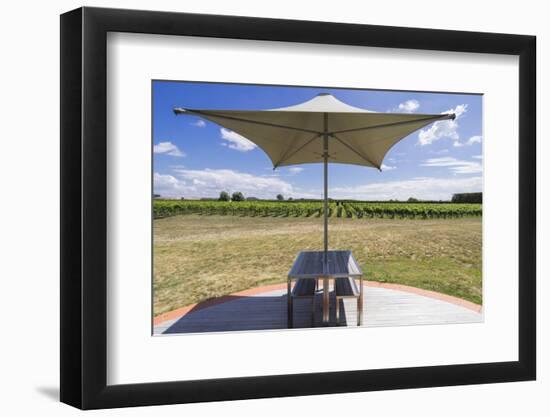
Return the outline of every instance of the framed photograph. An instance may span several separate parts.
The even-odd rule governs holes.
[[[82,7],[61,16],[61,401],[83,409],[197,402],[532,380],[536,377],[536,244],[535,37],[518,35]]]

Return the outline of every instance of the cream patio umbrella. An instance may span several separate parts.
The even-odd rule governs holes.
[[[427,114],[385,113],[373,112],[346,104],[329,94],[319,94],[311,100],[288,107],[265,110],[221,110],[174,108],[174,114],[199,116],[235,132],[254,143],[266,153],[272,162],[274,169],[284,166],[312,163],[324,163],[324,259],[327,260],[328,242],[328,163],[351,164],[381,169],[383,159],[392,146],[413,132],[435,121],[455,119],[455,114]]]

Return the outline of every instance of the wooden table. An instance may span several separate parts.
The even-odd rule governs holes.
[[[328,326],[329,320],[329,279],[351,277],[360,279],[360,300],[359,323],[362,322],[363,291],[362,278],[363,274],[355,259],[350,251],[340,250],[342,251],[328,251],[327,256],[329,262],[324,262],[324,251],[303,251],[299,253],[288,275],[287,285],[288,317],[288,327],[293,327],[293,318],[291,294],[291,286],[292,280],[301,279],[323,279],[323,324]]]

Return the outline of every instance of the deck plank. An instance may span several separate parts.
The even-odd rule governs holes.
[[[168,334],[237,331],[287,329],[286,290],[277,290],[248,297],[244,297],[191,312],[177,319],[164,322],[154,328],[154,334]],[[382,288],[364,286],[364,304],[363,327],[467,323],[478,323],[483,321],[482,314],[454,304],[412,293]],[[311,299],[299,299],[294,299],[294,328],[311,328]],[[357,322],[356,299],[343,299],[343,307],[340,311],[340,326],[355,326]],[[320,327],[322,320],[321,311],[322,297],[319,292],[314,300],[317,304],[315,322]],[[335,326],[335,299],[331,293],[330,302],[330,324]]]

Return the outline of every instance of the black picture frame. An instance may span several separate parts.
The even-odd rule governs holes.
[[[61,401],[81,409],[89,409],[337,393],[532,380],[536,377],[536,38],[532,36],[273,19],[97,8],[85,7],[63,14],[61,18],[61,299]],[[264,376],[107,386],[107,284],[107,182],[106,41],[108,32],[120,32],[276,41],[516,55],[519,59],[519,327],[519,361],[506,362]]]

